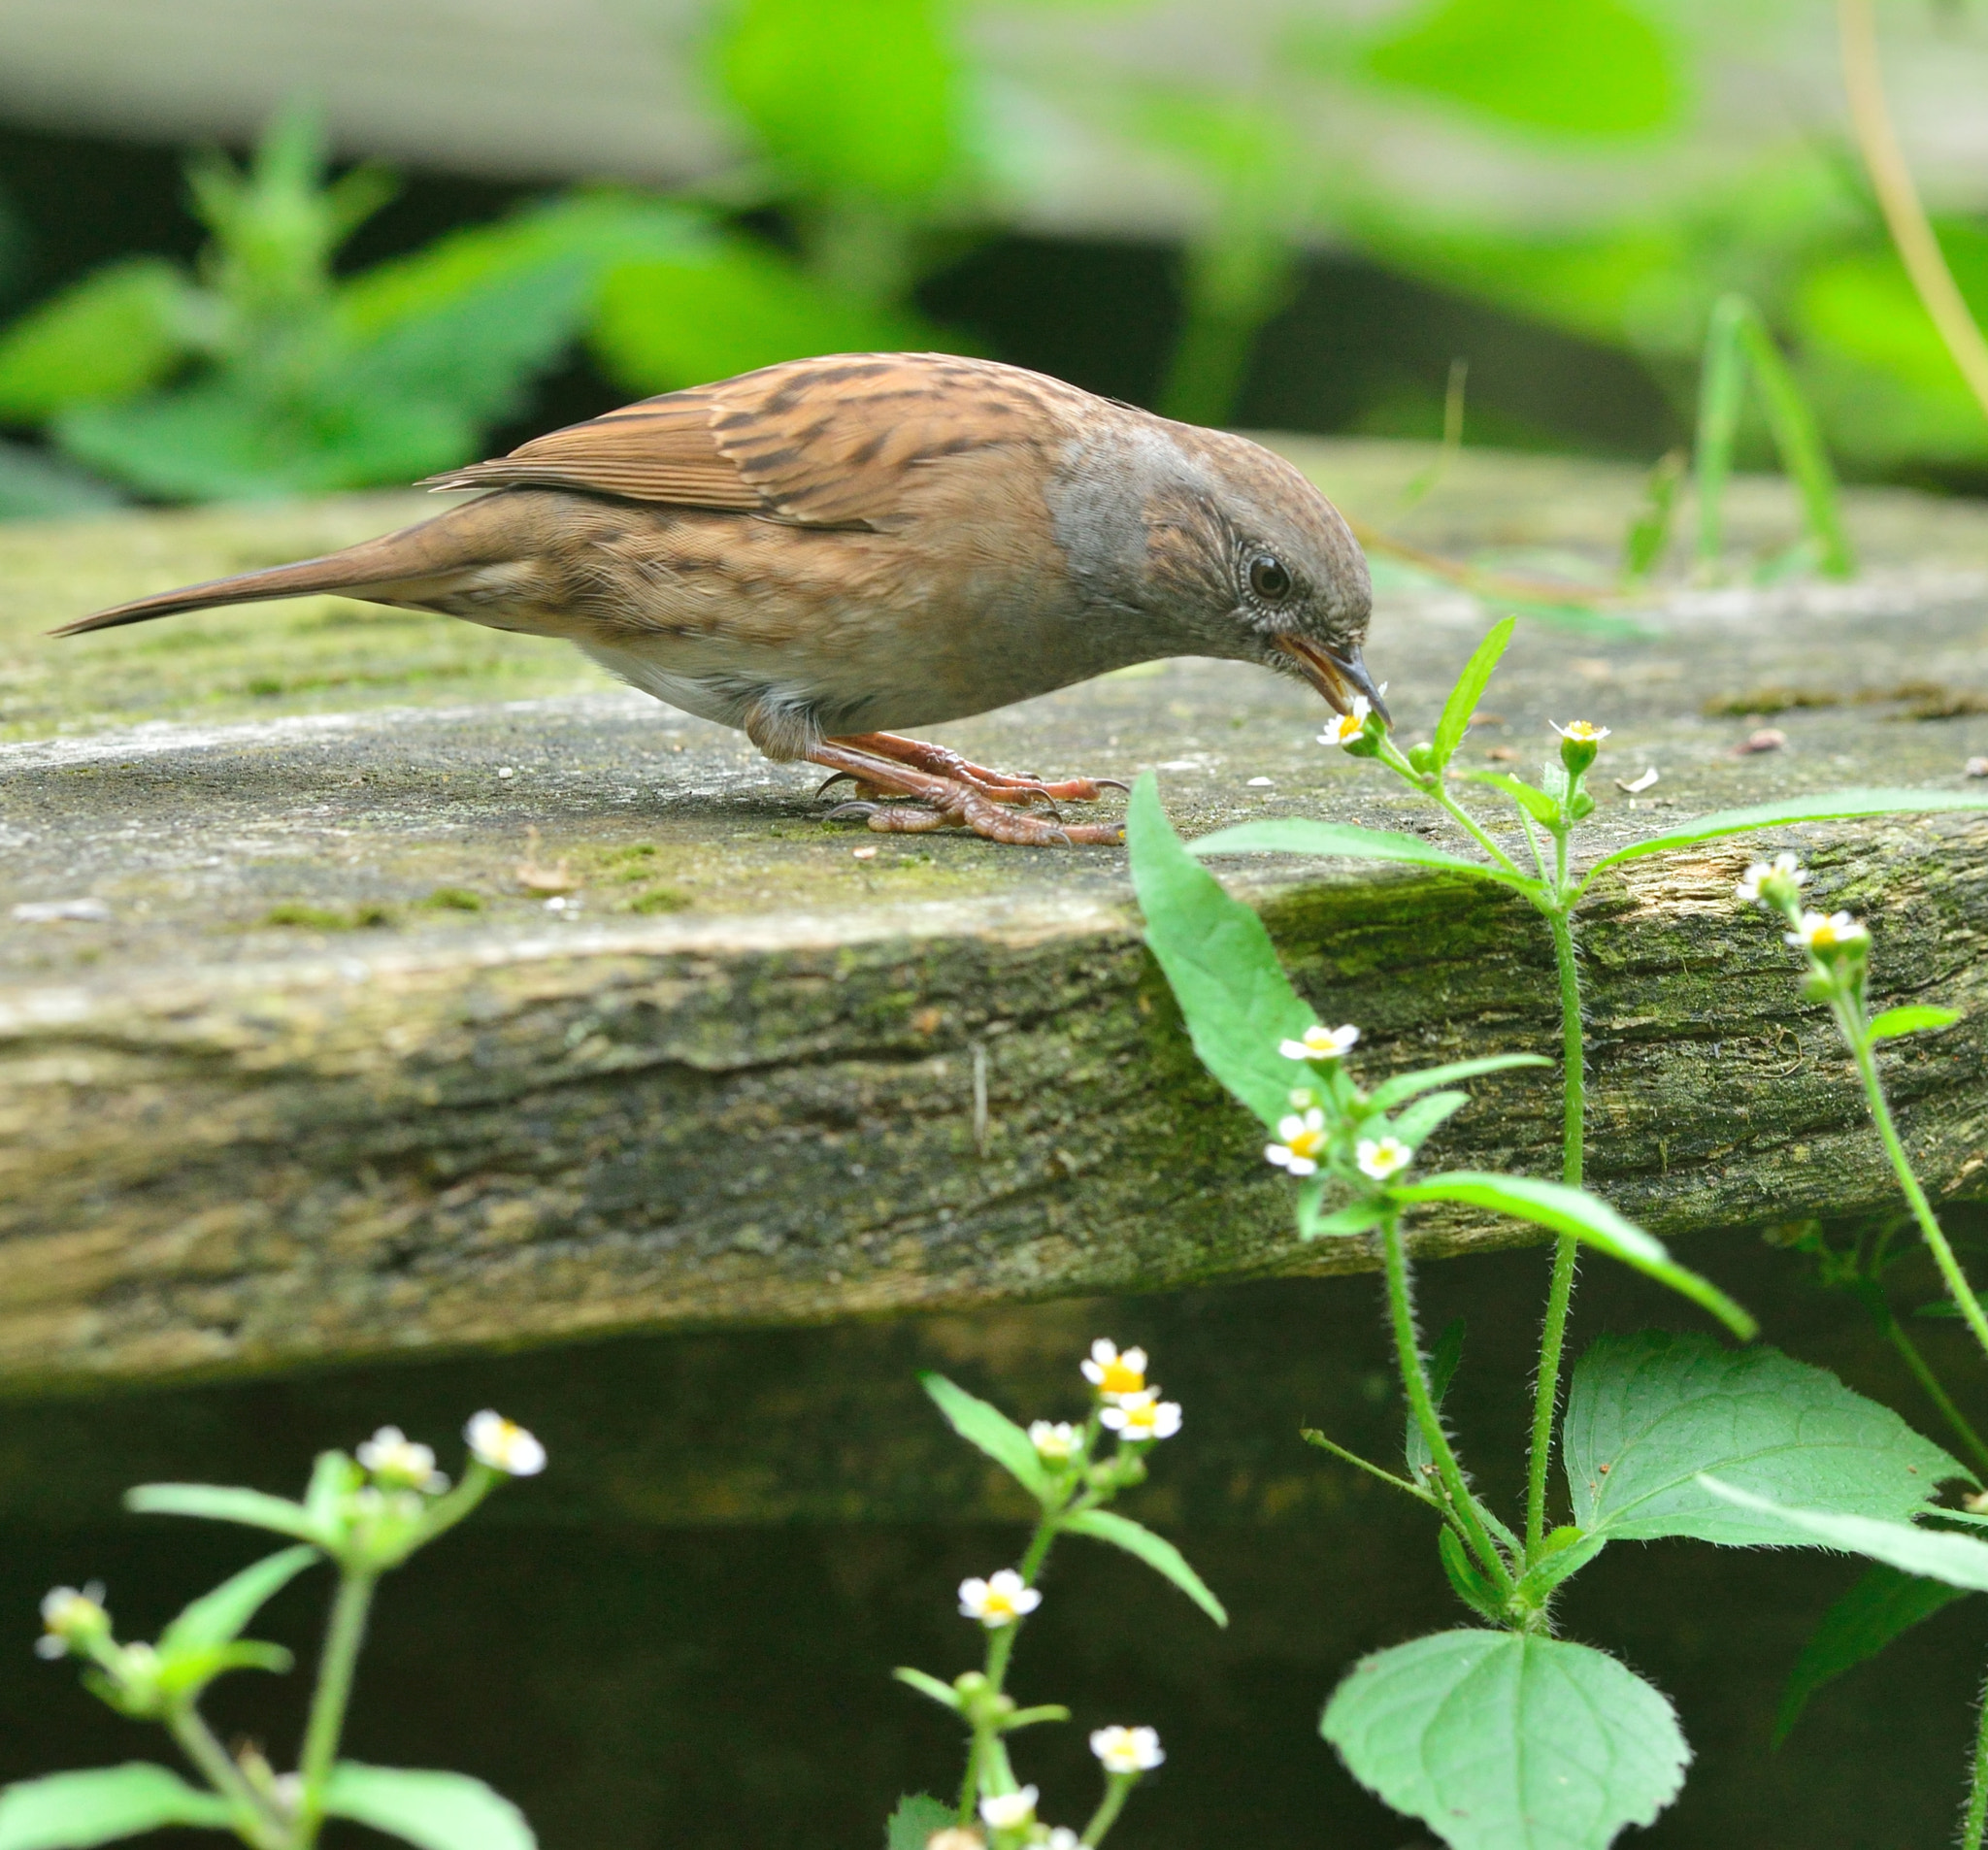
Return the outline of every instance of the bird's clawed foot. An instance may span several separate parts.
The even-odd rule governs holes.
[[[859,801],[841,804],[829,812],[829,819],[864,819],[872,831],[923,833],[963,827],[990,841],[1029,845],[1119,844],[1124,837],[1119,825],[1068,823],[1022,811],[1015,806],[1035,802],[1094,800],[1108,780],[1075,779],[1054,782],[1010,776],[974,766],[945,749],[881,733],[826,742],[811,754],[812,760],[835,773],[823,789],[845,776],[853,779],[860,789],[910,798],[910,803]]]

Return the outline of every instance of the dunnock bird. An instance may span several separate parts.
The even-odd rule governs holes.
[[[1357,694],[1381,705],[1360,657],[1372,601],[1364,558],[1341,515],[1291,465],[1246,439],[1167,420],[1013,366],[937,354],[869,354],[802,359],[639,403],[531,441],[509,455],[431,479],[432,488],[494,490],[416,526],[325,556],[142,598],[67,625],[66,635],[213,606],[328,592],[571,641],[615,675],[670,705],[742,730],[773,760],[811,760],[887,801],[842,806],[884,832],[962,826],[1002,842],[1115,842],[1116,826],[1057,823],[1024,806],[1098,797],[1098,781],[1007,776],[889,730],[965,717],[1143,660],[1192,654],[1247,660],[1307,680],[1342,712]]]

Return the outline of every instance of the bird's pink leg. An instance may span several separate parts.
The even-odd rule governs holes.
[[[1042,817],[1020,812],[966,779],[940,775],[869,752],[850,741],[825,741],[809,754],[811,761],[873,789],[911,797],[913,805],[853,803],[839,807],[831,815],[862,816],[872,830],[882,832],[924,832],[961,826],[986,839],[1009,843],[1041,845],[1119,844],[1124,833],[1118,825],[1055,823]]]
[[[1127,788],[1115,779],[1072,778],[1053,782],[998,772],[973,763],[946,748],[886,732],[844,737],[833,743],[977,787],[997,802],[1023,802],[1035,797],[1050,801],[1095,801],[1104,787]]]

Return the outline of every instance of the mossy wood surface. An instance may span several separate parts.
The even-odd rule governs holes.
[[[344,544],[420,506],[378,500],[0,529],[0,905],[97,901],[108,917],[0,925],[0,1373],[17,1388],[556,1339],[624,1328],[787,1323],[1372,1263],[1361,1241],[1298,1248],[1253,1125],[1199,1074],[1138,936],[1121,852],[1010,851],[963,838],[883,838],[814,821],[813,776],[622,690],[555,645],[325,601],[202,615],[57,644],[40,631],[116,597]],[[1830,1031],[1800,1004],[1778,937],[1730,901],[1732,878],[1756,847],[1799,844],[1818,868],[1817,897],[1872,917],[1883,1003],[1923,996],[1969,1008],[1968,1022],[1885,1054],[1913,1151],[1944,1196],[1983,1189],[1988,824],[1953,819],[1794,830],[1646,863],[1602,885],[1584,936],[1592,1003],[1592,1181],[1666,1234],[1880,1205],[1890,1182]],[[1662,776],[1640,799],[1599,777],[1596,845],[1726,806],[1861,782],[1958,787],[1988,740],[1988,516],[1893,493],[1855,502],[1868,576],[1854,586],[1677,593],[1608,628],[1525,623],[1465,753],[1528,771],[1570,716],[1612,725],[1603,774]],[[1363,1025],[1367,1072],[1557,1042],[1553,976],[1543,931],[1526,908],[1475,884],[1264,860],[1224,870],[1258,901],[1320,1013]],[[941,731],[986,762],[1125,776],[1151,766],[1184,833],[1254,815],[1313,814],[1446,833],[1375,773],[1312,743],[1320,710],[1306,691],[1237,665],[1160,665]],[[1635,479],[1598,467],[1470,455],[1408,519],[1390,512],[1426,454],[1407,446],[1292,446],[1351,510],[1440,549],[1604,555],[1619,537]],[[1369,658],[1412,739],[1489,618],[1460,593],[1386,572]],[[1558,1079],[1541,1071],[1487,1080],[1439,1146],[1443,1162],[1554,1173]],[[1736,558],[1792,538],[1792,508],[1778,485],[1744,483],[1734,510]],[[1461,1219],[1425,1226],[1426,1250],[1504,1240],[1513,1230]],[[1736,749],[1765,724],[1786,735],[1779,750]]]

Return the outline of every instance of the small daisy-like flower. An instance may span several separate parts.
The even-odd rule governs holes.
[[[1100,1338],[1093,1342],[1090,1356],[1080,1364],[1082,1373],[1106,1402],[1112,1402],[1127,1394],[1144,1392],[1147,1356],[1143,1349],[1136,1346],[1120,1352],[1111,1340]]]
[[[1277,1129],[1278,1140],[1266,1144],[1265,1159],[1295,1176],[1309,1176],[1319,1168],[1319,1154],[1329,1140],[1323,1109],[1314,1107],[1300,1114],[1289,1115],[1280,1120]]]
[[[1071,1423],[1036,1420],[1028,1427],[1028,1436],[1039,1457],[1046,1463],[1059,1464],[1069,1461],[1077,1451],[1080,1435]]]
[[[1334,715],[1318,738],[1320,744],[1343,747],[1360,738],[1364,733],[1372,708],[1366,696],[1355,696],[1349,712]]]
[[[103,1603],[105,1589],[103,1583],[92,1581],[81,1590],[66,1585],[53,1588],[42,1599],[40,1612],[47,1632],[35,1644],[37,1654],[50,1661],[67,1656],[75,1644],[92,1635],[107,1635],[111,1624]]]
[[[1046,1850],[1081,1850],[1081,1840],[1076,1831],[1066,1826],[1058,1826],[1051,1830],[1046,1840]]]
[[[984,1797],[979,1803],[979,1813],[982,1820],[992,1831],[1011,1831],[1024,1829],[1034,1822],[1035,1807],[1039,1797],[1039,1789],[1032,1783],[1013,1793]]]
[[[397,1426],[383,1426],[367,1441],[354,1448],[358,1464],[382,1484],[439,1494],[448,1489],[448,1477],[437,1470],[432,1447],[409,1440]]]
[[[1610,735],[1610,729],[1604,726],[1598,726],[1584,719],[1575,719],[1563,728],[1552,722],[1547,722],[1561,738],[1582,743],[1598,743]]]
[[[1360,1030],[1352,1024],[1345,1024],[1334,1030],[1317,1025],[1309,1028],[1300,1040],[1283,1040],[1278,1050],[1287,1060],[1327,1061],[1342,1058],[1360,1040]]]
[[[1806,949],[1820,957],[1868,940],[1868,928],[1845,910],[1827,915],[1806,909],[1801,915],[1796,929],[1784,934],[1785,941],[1792,946]]]
[[[1110,1726],[1094,1731],[1089,1737],[1090,1748],[1109,1774],[1122,1775],[1147,1772],[1157,1767],[1166,1760],[1156,1731],[1150,1727]]]
[[[1773,889],[1778,886],[1786,890],[1805,885],[1809,877],[1807,871],[1801,868],[1796,855],[1788,850],[1775,855],[1772,862],[1755,862],[1748,867],[1735,889],[1737,897],[1746,903],[1773,902]]]
[[[1391,1134],[1377,1140],[1362,1139],[1356,1146],[1356,1164],[1363,1173],[1377,1181],[1384,1181],[1410,1165],[1414,1151]]]
[[[1152,1392],[1121,1397],[1117,1404],[1102,1410],[1099,1417],[1104,1425],[1116,1432],[1122,1441],[1135,1443],[1169,1438],[1180,1430],[1182,1414],[1179,1404],[1159,1401]]]
[[[487,1408],[475,1415],[466,1425],[464,1436],[474,1457],[490,1469],[514,1476],[530,1476],[541,1472],[547,1465],[547,1450],[538,1438],[524,1428]]]
[[[989,1631],[1000,1630],[1035,1610],[1041,1603],[1042,1596],[1039,1591],[1024,1584],[1017,1571],[1005,1568],[987,1578],[972,1577],[961,1582],[958,1591],[960,1613],[964,1616],[977,1620]]]

